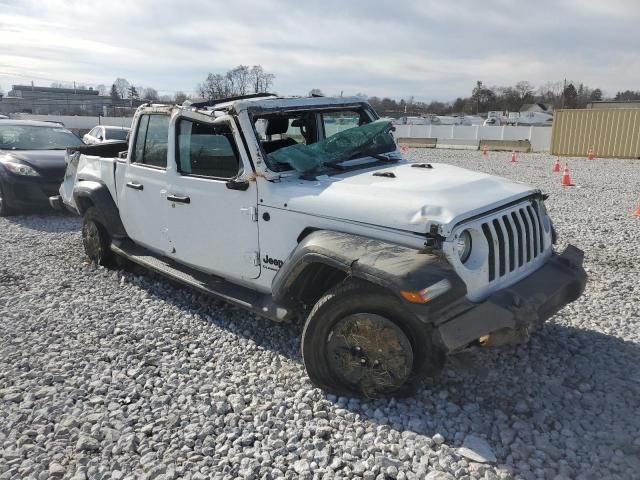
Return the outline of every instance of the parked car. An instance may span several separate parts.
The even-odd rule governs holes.
[[[0,216],[5,216],[13,212],[30,207],[49,205],[48,198],[57,192],[63,179],[65,168],[65,151],[67,147],[75,147],[82,145],[82,141],[68,129],[54,123],[22,120],[0,120]]]
[[[127,139],[130,129],[126,127],[106,126],[96,126],[83,136],[84,143],[89,145],[102,143],[123,141]]]
[[[539,189],[518,182],[445,164],[408,162],[395,145],[389,120],[380,120],[369,104],[358,98],[283,98],[264,96],[188,106],[144,106],[137,109],[127,153],[120,144],[82,147],[70,156],[64,183],[51,205],[65,205],[83,216],[82,238],[86,255],[97,264],[108,264],[115,253],[163,275],[277,321],[303,319],[301,350],[307,372],[313,383],[336,394],[374,396],[410,394],[426,378],[441,369],[446,354],[474,345],[520,344],[549,317],[582,294],[586,281],[582,251],[570,245],[562,254],[554,253],[555,232]],[[350,118],[349,128],[332,134],[328,127],[338,118]]]

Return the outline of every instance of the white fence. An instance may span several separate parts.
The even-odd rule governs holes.
[[[519,126],[469,126],[411,125],[396,125],[396,131],[394,135],[397,138],[435,138],[439,140],[462,140],[466,141],[495,140],[529,140],[533,151],[549,151],[551,142],[551,127]]]
[[[26,120],[62,122],[66,128],[77,130],[89,130],[99,124],[109,126],[130,127],[132,122],[132,117],[106,117],[84,116],[70,116],[48,115],[41,115],[18,113],[20,114],[13,114],[11,118]]]

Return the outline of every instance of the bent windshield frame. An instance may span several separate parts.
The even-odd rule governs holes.
[[[250,111],[250,120],[252,124],[256,141],[264,159],[268,169],[274,172],[286,172],[295,170],[291,164],[275,161],[270,153],[285,148],[295,146],[311,146],[355,125],[361,126],[371,123],[379,118],[367,103],[353,103],[342,105],[306,106],[287,108],[286,110],[268,109]],[[273,125],[269,126],[269,119],[273,119]],[[283,119],[289,120],[288,127]]]

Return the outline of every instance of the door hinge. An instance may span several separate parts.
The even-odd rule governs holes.
[[[245,253],[244,257],[247,262],[248,263],[254,266],[259,266],[260,264],[259,252],[248,252],[246,253]]]
[[[258,219],[257,208],[253,206],[249,207],[243,208],[240,209],[241,213],[249,215],[251,219],[252,220],[250,221],[257,222]]]

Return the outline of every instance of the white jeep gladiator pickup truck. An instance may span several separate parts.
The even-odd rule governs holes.
[[[65,206],[83,216],[82,238],[87,256],[103,266],[116,254],[175,280],[278,321],[304,318],[301,352],[308,375],[315,385],[339,394],[375,396],[408,394],[441,368],[446,354],[473,345],[502,345],[522,342],[549,317],[582,294],[586,281],[582,252],[571,245],[561,254],[554,253],[555,233],[540,191],[524,184],[444,164],[407,162],[394,144],[391,122],[379,119],[370,106],[360,98],[282,98],[266,94],[183,106],[143,105],[135,113],[130,141],[69,149],[67,172],[58,197],[51,197],[52,206]]]

